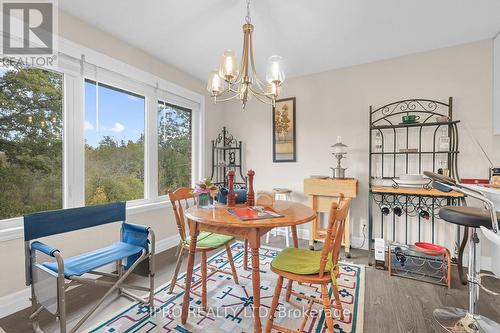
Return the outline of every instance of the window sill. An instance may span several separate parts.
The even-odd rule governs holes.
[[[0,242],[3,242],[16,239],[23,238],[24,236],[23,221],[23,217],[18,217],[2,220],[0,220]],[[166,207],[169,208],[171,207],[171,203],[167,200],[157,200],[159,201],[151,202],[131,203],[127,208],[127,216],[140,214],[146,212],[152,211]]]

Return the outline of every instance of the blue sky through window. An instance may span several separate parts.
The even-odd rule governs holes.
[[[145,124],[145,99],[136,95],[119,90],[103,85],[99,85],[98,98],[98,115],[96,111],[96,83],[91,81],[85,81],[85,135],[86,143],[93,147],[97,147],[104,136],[109,136],[119,142],[123,140],[125,143],[130,140],[135,142],[144,134]]]

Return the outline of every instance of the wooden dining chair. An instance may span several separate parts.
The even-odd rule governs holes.
[[[271,270],[279,276],[276,285],[265,332],[270,333],[272,328],[284,332],[303,332],[314,303],[318,303],[323,305],[328,331],[334,333],[334,328],[332,308],[337,309],[340,313],[340,319],[343,320],[343,311],[336,279],[339,273],[338,261],[340,255],[341,243],[344,230],[345,220],[348,213],[351,200],[340,195],[339,202],[331,204],[327,233],[322,251],[314,251],[296,248],[287,248],[281,251],[271,264]],[[308,300],[308,305],[299,329],[295,330],[274,324],[274,315],[277,308],[283,284],[285,277],[289,281],[286,292],[286,301],[290,300],[291,295]],[[296,292],[292,289],[293,281],[308,284],[321,284],[321,300]],[[328,291],[328,284],[331,283],[335,302],[332,304]]]
[[[202,279],[191,286],[191,292],[202,299],[202,306],[205,311],[207,310],[207,288],[206,284],[209,277],[218,272],[231,275],[235,283],[239,284],[238,278],[231,251],[230,243],[235,237],[208,232],[200,232],[197,238],[196,247],[196,252],[201,252],[201,271]],[[190,243],[190,239],[187,235],[189,232],[189,226],[187,226],[184,215],[184,211],[188,208],[190,204],[195,204],[191,188],[183,187],[168,193],[172,206],[180,238],[177,254],[177,262],[168,293],[173,293],[175,286],[185,289],[184,285],[177,282],[177,278],[182,261],[184,249],[189,251]],[[207,263],[207,252],[220,248],[223,246],[225,247],[229,263],[231,267],[231,271],[216,267]],[[200,295],[193,290],[202,282],[202,294]],[[207,268],[212,271],[207,276]],[[186,226],[188,227],[188,231],[186,233]]]

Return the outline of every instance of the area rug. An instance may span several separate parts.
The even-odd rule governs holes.
[[[190,312],[186,325],[181,325],[180,318],[184,291],[176,286],[172,295],[168,293],[168,284],[158,289],[155,294],[155,313],[149,314],[149,307],[134,303],[90,331],[94,333],[142,332],[179,332],[184,333],[193,332],[231,332],[240,333],[253,331],[252,290],[251,269],[243,270],[243,243],[235,242],[231,247],[239,279],[239,285],[235,285],[230,275],[216,273],[207,282],[208,304],[209,308],[207,312],[201,311],[201,300],[191,293]],[[344,312],[344,319],[340,320],[338,312],[335,315],[335,333],[363,332],[364,286],[364,266],[343,262],[340,266],[339,289]],[[270,269],[270,263],[281,250],[263,246],[260,250],[261,296],[262,313],[261,318],[263,328],[265,327],[277,277]],[[307,300],[292,296],[290,303],[284,300],[285,291],[283,289],[275,321],[282,326],[298,329],[307,305]],[[320,304],[313,306],[313,310],[304,330],[307,333],[314,333],[326,332],[325,316]],[[321,294],[318,286],[294,283],[294,291],[319,298]],[[223,250],[209,258],[209,264],[230,269],[225,250]],[[194,268],[193,283],[202,278],[199,265]],[[184,283],[186,274],[180,274],[178,281]],[[201,284],[196,289],[201,295]],[[287,281],[282,285],[285,290]]]

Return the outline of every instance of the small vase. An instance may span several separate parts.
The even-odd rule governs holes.
[[[210,197],[209,193],[200,193],[198,197],[198,206],[203,207],[211,206],[210,205]]]

